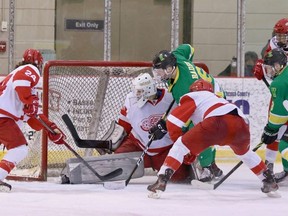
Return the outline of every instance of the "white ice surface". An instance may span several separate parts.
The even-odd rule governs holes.
[[[191,185],[186,185],[168,184],[166,190],[158,200],[148,198],[146,188],[148,184],[152,183],[156,180],[156,176],[147,176],[137,179],[133,179],[129,185],[124,189],[120,190],[107,190],[101,185],[60,185],[57,178],[51,178],[46,182],[26,182],[8,181],[13,187],[11,193],[0,193],[0,216],[99,216],[115,216],[152,216],[159,215],[168,216],[172,215],[187,216],[270,216],[282,216],[287,215],[288,205],[288,186],[284,186],[280,188],[281,198],[269,198],[260,191],[261,184],[257,177],[250,173],[248,168],[242,165],[239,169],[214,191],[193,189]],[[235,164],[218,164],[227,173]],[[277,170],[281,169],[281,165],[277,165]]]

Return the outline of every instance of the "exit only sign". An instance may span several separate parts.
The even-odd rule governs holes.
[[[103,31],[104,29],[104,20],[89,20],[71,19],[66,19],[65,22],[65,29],[68,30],[82,30],[99,31]]]

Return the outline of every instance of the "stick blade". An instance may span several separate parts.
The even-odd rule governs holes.
[[[192,180],[191,183],[192,187],[198,189],[210,190],[214,190],[214,184],[211,184],[199,181],[200,180]]]
[[[122,174],[123,173],[123,169],[121,168],[119,168],[101,177],[101,180],[104,181],[114,178]]]
[[[268,193],[265,194],[269,197],[272,198],[281,198],[282,197],[280,193],[278,192],[280,191],[272,191]]]

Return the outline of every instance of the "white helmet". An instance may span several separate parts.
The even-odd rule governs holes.
[[[156,91],[157,92],[155,80],[147,73],[143,73],[138,76],[132,81],[132,91],[134,95],[137,99],[137,104],[140,109],[148,100],[150,96],[156,95]]]

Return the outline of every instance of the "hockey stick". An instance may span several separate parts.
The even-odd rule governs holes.
[[[71,134],[74,140],[76,145],[80,148],[102,148],[111,150],[112,148],[112,144],[111,140],[84,140],[80,138],[77,132],[73,123],[70,118],[67,114],[63,114],[65,115],[62,115],[62,118],[67,127]]]
[[[144,157],[153,141],[155,136],[156,135],[152,134],[145,148],[140,156],[137,161],[133,169],[127,179],[123,181],[113,182],[104,182],[104,188],[108,189],[112,189],[114,190],[118,189],[122,189],[126,187],[129,183],[133,175],[139,166],[142,162],[144,158]],[[162,119],[165,119],[173,106],[175,102],[175,100],[173,100],[170,104],[168,108],[164,114],[163,113]]]
[[[146,147],[137,161],[134,168],[127,179],[126,178],[125,185],[126,187],[129,183],[134,173],[137,169],[143,160],[145,155],[147,152],[155,137],[155,136],[156,135],[152,134],[146,146]],[[173,100],[170,104],[168,108],[162,117],[162,119],[165,119],[170,111],[172,107],[174,104],[175,100]]]
[[[197,188],[201,189],[205,189],[214,190],[218,188],[223,182],[239,168],[243,163],[241,160],[237,165],[232,168],[229,172],[216,183],[214,184],[210,184],[206,183],[196,180],[192,180],[191,184]],[[253,150],[254,152],[258,150],[262,145],[264,143],[260,142]]]
[[[144,157],[148,150],[154,139],[154,135],[153,133],[149,140],[146,146],[146,147],[137,161],[132,171],[128,177],[125,181],[125,185],[126,187],[129,183],[133,175],[139,166],[142,162],[144,158]]]
[[[269,89],[270,85],[265,77],[264,75],[262,79],[265,84]]]
[[[118,176],[122,174],[123,170],[122,168],[119,168],[103,176],[97,173],[89,164],[89,163],[84,160],[71,146],[64,141],[63,144],[64,145],[87,167],[90,171],[102,181],[105,181]],[[37,118],[42,125],[51,133],[55,134],[55,131],[50,128],[41,118]]]

